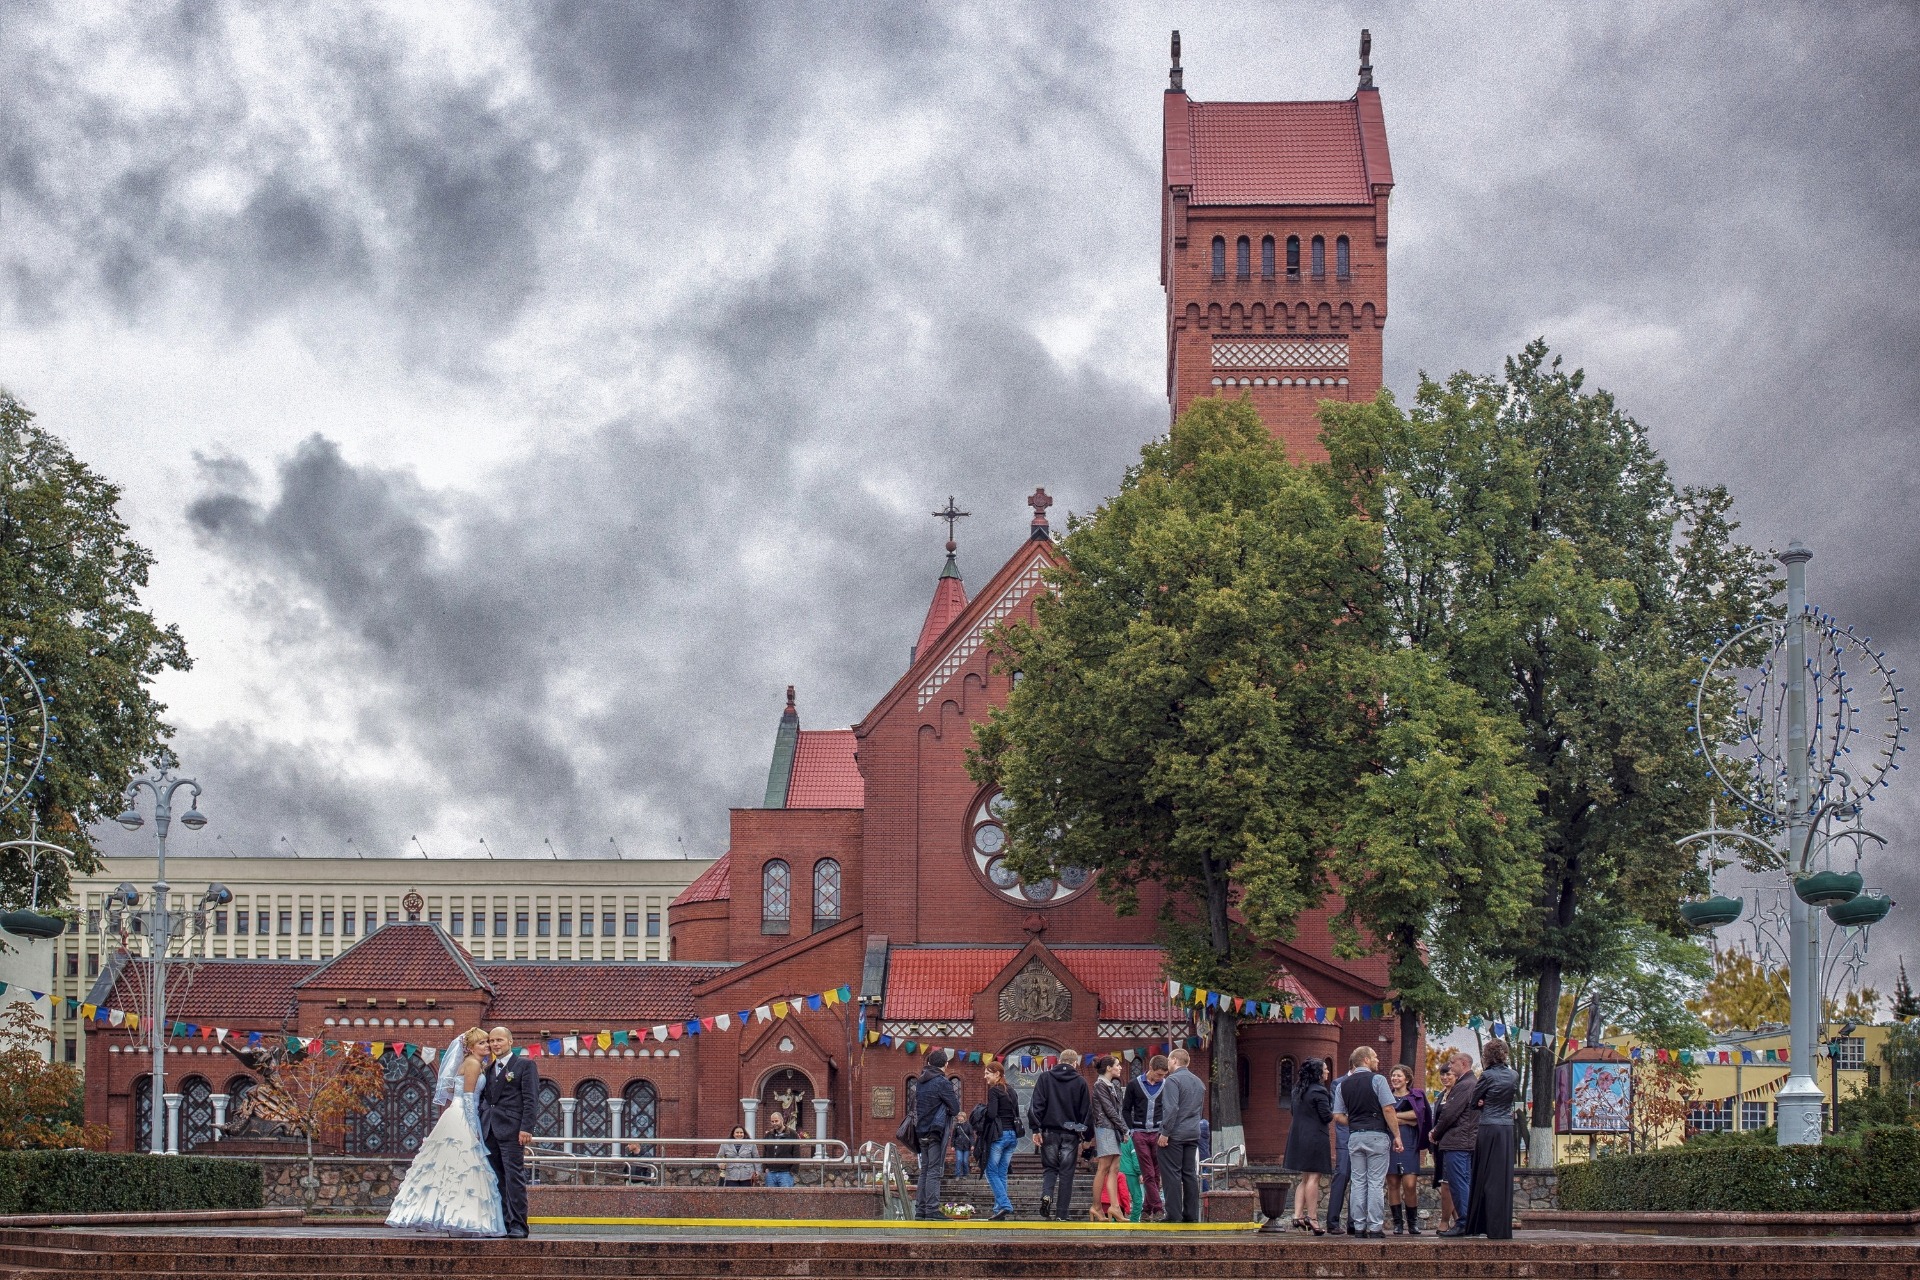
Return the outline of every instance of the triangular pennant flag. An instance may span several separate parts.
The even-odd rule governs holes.
[[[714,1017],[713,1022],[714,1026],[721,1031],[725,1031],[729,1029],[732,1021],[731,1015],[723,1013]]]
[[[851,989],[849,984],[843,984],[836,989],[835,993],[840,1003],[848,1003],[851,999]]]
[[[820,997],[822,1004],[826,1007],[832,1007],[840,1003],[839,991],[837,988],[824,992]]]
[[[783,1019],[787,1016],[789,1009],[788,1003],[784,1001],[774,1003],[771,1007],[775,1017]]]
[[[699,1020],[690,1020],[684,1024],[685,1033],[689,1035],[698,1035],[701,1030],[701,1025]]]
[[[752,1015],[755,1020],[759,1022],[769,1022],[773,1020],[771,1007],[767,1005],[763,1005],[755,1008]]]
[[[823,997],[820,995],[813,995],[806,998],[806,1008],[810,1011],[820,1011],[823,1007]]]

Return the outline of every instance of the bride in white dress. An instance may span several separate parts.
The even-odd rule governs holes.
[[[439,1073],[434,1102],[446,1107],[416,1155],[386,1218],[388,1226],[440,1231],[467,1236],[504,1236],[502,1198],[480,1134],[476,1085],[484,1065],[482,1055],[487,1042],[486,1033],[476,1027],[449,1045]]]

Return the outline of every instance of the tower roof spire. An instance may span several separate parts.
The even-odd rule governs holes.
[[[958,509],[954,496],[950,496],[945,508],[932,513],[934,518],[947,521],[946,559],[918,639],[910,652],[910,662],[928,645],[937,639],[966,606],[967,598],[956,559],[957,544],[954,535],[956,522],[971,513]]]

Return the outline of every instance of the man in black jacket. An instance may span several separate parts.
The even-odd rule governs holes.
[[[506,1234],[511,1238],[528,1237],[524,1146],[531,1141],[531,1131],[538,1109],[539,1077],[536,1062],[514,1050],[511,1032],[502,1026],[491,1029],[488,1039],[491,1059],[482,1076],[478,1108],[485,1148],[500,1190]]]
[[[1092,1102],[1090,1088],[1078,1070],[1079,1052],[1067,1048],[1059,1054],[1056,1066],[1041,1074],[1036,1082],[1028,1110],[1029,1125],[1043,1162],[1042,1191],[1039,1214],[1043,1220],[1051,1216],[1064,1220],[1070,1216],[1075,1170],[1079,1148],[1090,1133]]]
[[[1448,1063],[1451,1079],[1446,1096],[1435,1116],[1430,1135],[1440,1167],[1452,1197],[1455,1217],[1453,1225],[1439,1234],[1451,1237],[1464,1236],[1473,1157],[1477,1142],[1480,1112],[1469,1105],[1476,1078],[1472,1056],[1456,1051]]]
[[[921,1219],[939,1218],[941,1182],[946,1158],[949,1129],[959,1114],[959,1100],[951,1082],[943,1071],[948,1057],[943,1049],[934,1048],[927,1053],[925,1067],[915,1083],[914,1102],[919,1165],[915,1215]]]

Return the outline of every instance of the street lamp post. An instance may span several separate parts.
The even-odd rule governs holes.
[[[140,924],[149,941],[151,956],[151,994],[148,1033],[150,1055],[149,1112],[152,1118],[150,1152],[157,1155],[177,1151],[177,1143],[168,1141],[172,1126],[163,1112],[166,1063],[166,979],[176,922],[170,905],[166,866],[167,847],[174,795],[183,787],[190,789],[189,809],[179,817],[181,825],[194,832],[208,823],[196,806],[202,790],[195,779],[174,778],[165,769],[151,778],[136,779],[128,789],[126,810],[116,819],[128,831],[137,831],[146,821],[136,807],[141,789],[146,789],[152,797],[154,829],[159,849],[152,901],[146,911],[134,911],[139,896],[130,884],[122,884],[109,901]],[[223,905],[232,899],[224,885],[213,884],[203,897],[197,914],[203,914],[207,905]]]
[[[1837,924],[1882,919],[1892,902],[1863,898],[1860,873],[1832,871],[1830,849],[1851,840],[1857,859],[1866,842],[1885,843],[1858,825],[1862,810],[1897,767],[1893,756],[1905,749],[1903,691],[1872,643],[1806,603],[1805,566],[1814,553],[1796,540],[1777,557],[1787,570],[1787,608],[1784,620],[1759,620],[1739,631],[1706,660],[1693,703],[1697,751],[1728,797],[1772,838],[1716,824],[1680,842],[1706,841],[1710,873],[1718,868],[1721,839],[1744,845],[1750,865],[1783,871],[1788,884],[1788,961],[1790,985],[1790,1074],[1776,1096],[1776,1127],[1781,1145],[1817,1144],[1821,1139],[1821,1091],[1816,1077],[1822,1009],[1820,931],[1814,912],[1824,906]],[[1682,911],[1698,927],[1710,928],[1738,919],[1739,900],[1711,899]],[[1823,834],[1834,817],[1853,825]]]

